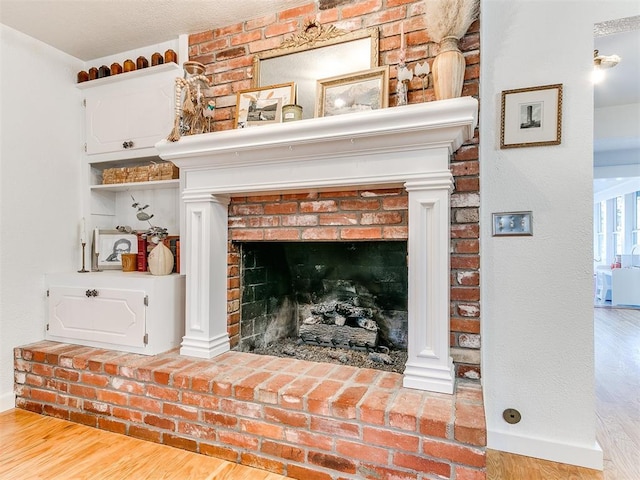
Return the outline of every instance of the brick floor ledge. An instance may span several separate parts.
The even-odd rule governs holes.
[[[375,370],[234,352],[229,352],[210,360],[181,356],[176,351],[150,356],[44,341],[14,349],[16,407],[139,438],[217,457],[304,480],[353,480],[370,479],[419,480],[439,478],[455,480],[485,480],[485,454],[486,432],[481,386],[459,379],[453,396],[402,388],[402,375]]]

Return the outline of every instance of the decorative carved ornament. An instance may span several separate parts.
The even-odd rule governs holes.
[[[308,19],[305,22],[300,33],[295,34],[291,37],[284,40],[278,48],[279,49],[295,48],[303,46],[307,46],[311,47],[317,43],[321,43],[348,33],[346,30],[339,29],[332,25],[326,27],[322,25],[316,20]]]

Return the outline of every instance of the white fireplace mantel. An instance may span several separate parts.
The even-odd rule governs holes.
[[[181,242],[185,258],[183,266],[187,277],[186,330],[181,349],[182,354],[205,358],[216,356],[230,349],[227,331],[227,209],[230,196],[289,191],[311,191],[394,186],[403,185],[408,192],[409,202],[408,268],[409,272],[408,324],[409,332],[408,359],[404,375],[404,386],[452,394],[454,382],[452,362],[449,353],[449,288],[450,194],[453,188],[453,178],[449,169],[449,156],[471,137],[477,124],[478,102],[470,97],[365,112],[183,137],[177,142],[160,141],[156,146],[162,159],[173,161],[180,169],[182,197]]]

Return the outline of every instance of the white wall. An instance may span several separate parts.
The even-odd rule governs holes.
[[[633,1],[600,1],[482,0],[481,43],[482,47],[480,141],[481,189],[481,269],[483,361],[483,377],[489,448],[595,468],[602,468],[602,454],[595,440],[594,351],[592,296],[592,272],[593,92],[590,80],[593,52],[593,26],[596,22],[640,14],[640,3]],[[522,148],[501,150],[499,146],[500,116],[500,94],[502,90],[555,83],[564,84],[562,144],[558,146]],[[491,236],[491,214],[497,211],[532,210],[534,236],[530,237],[497,238]],[[510,425],[501,418],[503,410],[510,407],[518,409],[522,415],[521,423]]]
[[[68,271],[79,268],[81,260],[78,238],[78,227],[81,216],[80,165],[82,155],[82,118],[81,95],[74,85],[77,71],[83,68],[82,62],[5,26],[0,24],[0,130],[1,134],[0,157],[0,411],[13,407],[13,347],[44,339],[45,305],[44,273],[55,271]]]
[[[640,104],[632,104],[598,108],[594,110],[594,130],[598,139],[613,139],[617,141],[628,139],[632,139],[637,140],[640,136]]]
[[[633,165],[636,169],[640,168],[640,104],[632,104],[599,108],[594,110],[594,163],[596,167],[603,167],[617,165]]]

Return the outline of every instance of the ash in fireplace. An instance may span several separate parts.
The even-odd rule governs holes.
[[[252,353],[282,357],[296,358],[309,361],[348,365],[361,368],[369,368],[398,373],[403,373],[407,359],[407,352],[400,350],[392,350],[387,353],[384,349],[369,351],[326,347],[306,344],[299,339],[285,338],[266,346],[255,348]]]
[[[247,253],[244,262],[246,284],[243,288],[241,334],[237,350],[259,354],[294,358],[317,362],[333,363],[400,373],[404,371],[407,358],[407,327],[406,290],[401,274],[391,275],[386,270],[355,262],[355,267],[345,259],[337,268],[334,258],[331,268],[325,267],[326,263],[312,263],[286,260],[276,255],[254,258]],[[283,263],[294,266],[291,275],[277,275],[291,270],[281,268]],[[270,263],[278,263],[271,269],[261,268]]]

